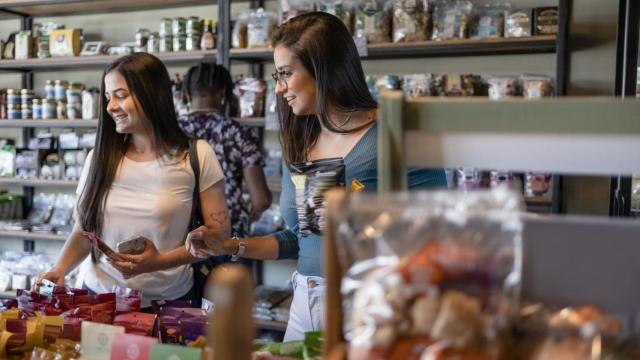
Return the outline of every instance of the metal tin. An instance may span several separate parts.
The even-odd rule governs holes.
[[[12,89],[8,89],[6,90],[7,98],[7,104],[10,105],[18,105],[18,107],[21,103],[21,97],[16,90]]]
[[[173,20],[170,18],[162,18],[160,23],[159,30],[159,35],[161,36],[172,35]]]
[[[185,35],[178,35],[173,37],[173,50],[174,52],[181,51],[185,51],[186,49],[186,44],[187,36]]]
[[[55,100],[53,99],[44,99],[42,102],[42,118],[45,119],[55,119],[57,115],[57,104]]]
[[[162,52],[169,52],[173,51],[173,37],[168,35],[166,36],[160,37],[159,46],[159,51]]]
[[[25,104],[27,103],[21,105],[21,118],[24,119],[32,119],[33,117],[33,113],[31,105],[31,103]]]
[[[187,20],[183,17],[175,17],[173,18],[172,27],[172,33],[174,36],[179,35],[186,34],[186,22]]]
[[[37,99],[33,99],[32,104],[33,115],[33,119],[41,119],[43,116],[43,111],[42,102],[41,100],[36,98]]]
[[[20,105],[12,104],[8,104],[7,107],[7,118],[10,119],[21,119],[22,115]]]
[[[200,34],[194,34],[188,34],[186,40],[186,51],[189,51],[200,50]]]
[[[55,89],[54,82],[51,80],[46,80],[45,87],[45,98],[48,99],[54,99],[55,97]]]
[[[68,81],[56,80],[55,83],[55,97],[54,97],[56,101],[62,101],[66,99],[66,90],[68,86]]]
[[[158,33],[153,32],[149,34],[149,38],[147,44],[147,52],[150,53],[156,53],[160,52],[160,37]]]
[[[21,104],[29,104],[29,106],[30,106],[34,97],[34,91],[29,89],[22,89],[21,92]]]
[[[187,19],[186,28],[186,33],[189,34],[200,34],[202,31],[202,25],[200,20],[199,17],[195,16],[191,16]]]
[[[67,106],[66,102],[62,101],[58,101],[57,104],[56,110],[56,114],[58,119],[66,119],[67,117]]]

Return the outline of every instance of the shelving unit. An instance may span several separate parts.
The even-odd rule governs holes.
[[[133,1],[129,0],[102,0],[98,1],[84,0],[0,0],[0,13],[3,11],[9,15],[28,16],[67,16],[71,14],[107,13],[153,9],[159,9],[186,6],[211,4],[212,0],[137,0]]]
[[[98,119],[90,120],[68,120],[64,119],[60,120],[26,119],[18,120],[14,120],[0,119],[0,128],[94,128],[98,126]]]
[[[36,187],[59,188],[71,189],[75,189],[78,185],[78,181],[70,180],[55,180],[33,179],[7,178],[0,178],[0,186],[13,186]]]
[[[67,237],[65,235],[61,235],[45,233],[34,233],[22,231],[14,231],[0,230],[0,238],[9,238],[27,240],[33,240],[56,241],[65,241]]]

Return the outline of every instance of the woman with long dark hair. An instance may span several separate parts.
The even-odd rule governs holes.
[[[195,177],[189,161],[189,138],[179,129],[173,104],[168,73],[162,62],[154,56],[144,53],[135,53],[116,60],[105,69],[102,80],[100,98],[100,116],[95,147],[89,154],[77,190],[76,223],[54,267],[41,277],[63,286],[65,274],[80,265],[85,288],[96,293],[110,292],[114,285],[142,290],[144,295],[142,307],[149,306],[151,299],[166,299],[191,298],[193,276],[190,264],[198,260],[184,247],[189,226]],[[212,149],[205,141],[198,141],[196,145],[200,167],[200,196],[205,223],[212,237],[222,239],[229,236],[229,217],[224,195],[223,173]],[[137,236],[145,237],[145,250],[136,255],[117,254],[112,258],[100,255],[83,235],[84,231],[97,234],[109,247],[115,250],[118,242]]]
[[[377,104],[368,90],[356,47],[348,30],[337,17],[324,13],[314,12],[295,17],[281,25],[272,37],[274,55],[276,88],[280,121],[280,135],[284,158],[282,191],[280,201],[282,214],[289,229],[269,236],[243,239],[237,241],[210,236],[204,229],[191,233],[197,249],[214,254],[228,254],[256,259],[273,259],[298,258],[298,265],[293,277],[294,295],[285,340],[303,339],[304,332],[323,329],[324,320],[323,237],[321,231],[315,231],[309,219],[307,204],[312,203],[314,211],[322,216],[322,200],[305,198],[305,185],[299,176],[301,169],[336,163],[335,159],[342,160],[338,169],[344,169],[343,181],[337,181],[352,191],[377,191]],[[410,187],[446,187],[446,177],[442,170],[411,170],[409,174]]]

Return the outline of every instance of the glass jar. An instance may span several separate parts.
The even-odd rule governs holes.
[[[55,91],[55,95],[54,97],[56,101],[64,101],[66,98],[66,90],[68,86],[68,82],[66,81],[60,80],[56,80],[55,83],[54,87]]]
[[[143,48],[147,46],[147,44],[149,37],[150,33],[148,29],[142,28],[140,28],[136,30],[135,37],[136,43],[136,47]]]
[[[53,99],[43,99],[42,104],[42,118],[45,119],[55,119],[57,115],[57,102]]]
[[[33,119],[33,116],[32,105],[30,101],[27,105],[27,103],[21,105],[21,118],[24,119]]]
[[[173,51],[176,52],[181,51],[185,51],[186,49],[186,44],[187,36],[185,35],[178,35],[173,37]]]
[[[160,37],[158,33],[154,32],[149,34],[149,38],[147,44],[147,52],[150,53],[156,53],[160,52]]]
[[[186,28],[186,33],[189,34],[200,34],[202,31],[202,25],[200,20],[199,17],[195,16],[191,16],[187,19]]]
[[[29,89],[22,89],[21,92],[21,104],[27,104],[30,106],[34,97],[34,91]]]
[[[172,32],[174,36],[179,35],[186,34],[186,19],[183,17],[175,17],[173,18],[172,27]]]
[[[172,31],[173,21],[171,18],[162,18],[160,23],[159,30],[159,35],[162,36],[172,35]]]
[[[33,119],[42,119],[43,115],[42,101],[41,100],[36,98],[37,99],[33,99],[32,103]]]
[[[161,37],[160,36],[159,47],[159,51],[162,52],[169,52],[173,51],[173,37],[168,35],[165,36]]]
[[[82,116],[82,105],[79,101],[78,103],[69,103],[66,105],[67,117],[67,118],[71,120],[80,119]]]
[[[188,34],[186,40],[186,48],[185,46],[186,51],[189,51],[200,50],[200,34],[194,33],[190,34]]]
[[[77,104],[75,103],[81,104],[82,100],[82,91],[84,87],[81,83],[70,83],[69,87],[66,91],[66,102],[69,104]]]
[[[55,91],[54,82],[51,80],[46,80],[45,85],[45,98],[48,99],[55,99]]]
[[[7,118],[10,119],[21,119],[22,114],[21,112],[21,108],[19,104],[8,104],[7,107]]]
[[[66,119],[67,117],[67,105],[65,101],[58,101],[57,104],[56,110],[56,114],[58,119]]]
[[[18,105],[18,107],[21,103],[21,98],[17,91],[13,89],[7,89],[6,92],[7,100],[7,104],[10,105]]]

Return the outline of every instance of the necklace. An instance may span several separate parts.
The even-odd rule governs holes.
[[[342,127],[343,126],[350,121],[354,112],[352,109],[347,115],[344,121],[339,124],[338,123],[338,127]]]

